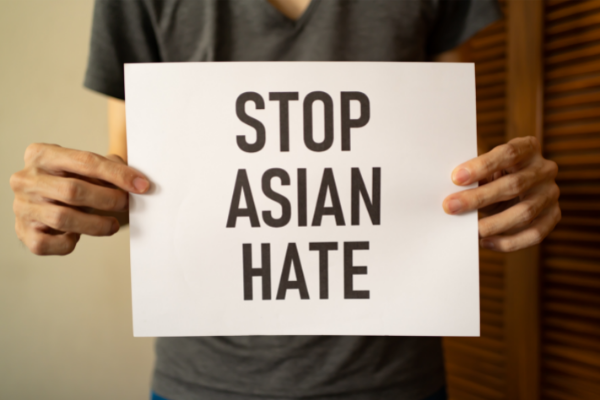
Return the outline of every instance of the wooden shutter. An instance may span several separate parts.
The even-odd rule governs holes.
[[[537,249],[509,256],[482,251],[480,259],[482,338],[448,338],[444,339],[449,393],[452,399],[555,399],[559,400],[600,399],[600,0],[552,0],[524,2],[510,0],[502,3],[508,20],[495,24],[479,34],[464,47],[463,60],[476,63],[478,122],[478,137],[482,150],[486,151],[516,135],[531,134],[541,138],[545,157],[558,162],[563,218],[555,230],[540,246],[539,267]],[[543,51],[543,81],[537,82],[542,74],[537,51]],[[530,269],[519,276],[519,266]],[[526,127],[532,132],[512,132]],[[539,327],[535,309],[539,302]],[[543,13],[543,23],[536,17]],[[534,322],[525,321],[528,314]],[[543,120],[535,123],[540,113]],[[534,296],[527,297],[527,288]],[[529,313],[519,311],[527,307]]]
[[[507,390],[505,318],[504,285],[505,255],[481,249],[480,254],[480,286],[481,338],[445,338],[444,343],[449,397],[456,400],[487,399],[505,399]],[[478,34],[461,49],[462,60],[475,63],[476,69],[478,144],[481,151],[488,151],[505,141],[506,123],[507,36],[506,20],[495,23]],[[500,2],[506,9],[506,1]]]
[[[545,40],[544,49],[545,85],[544,108],[544,151],[547,157],[557,162],[559,166],[558,182],[561,189],[561,204],[563,219],[542,246],[541,267],[541,359],[542,373],[541,392],[544,399],[600,399],[600,1],[547,0],[545,6]]]

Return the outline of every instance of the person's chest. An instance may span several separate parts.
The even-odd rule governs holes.
[[[420,61],[424,59],[427,36],[433,19],[431,1],[349,0],[312,0],[299,18],[294,21],[285,16],[266,0],[166,0],[159,2],[148,2],[149,8],[155,23],[155,30],[162,61]]]

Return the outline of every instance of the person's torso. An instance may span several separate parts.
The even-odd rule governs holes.
[[[296,21],[290,21],[265,0],[171,0],[163,1],[147,0],[157,38],[157,45],[161,60],[166,62],[201,61],[423,61],[426,57],[426,39],[434,18],[433,0],[375,0],[367,1],[313,0],[303,15]],[[439,339],[403,337],[344,337],[310,336],[244,337],[159,338],[157,344],[157,360],[154,387],[159,393],[175,391],[176,382],[233,392],[281,397],[323,396],[338,393],[360,392],[399,387],[384,398],[410,399],[423,398],[443,385],[442,351]]]
[[[185,61],[423,61],[426,56],[426,40],[435,19],[434,0],[313,0],[304,13],[296,22],[288,19],[265,0],[183,0],[149,1],[158,47],[162,61],[172,62]]]

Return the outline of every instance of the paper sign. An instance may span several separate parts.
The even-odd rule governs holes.
[[[441,205],[444,197],[459,190],[449,179],[455,166],[476,156],[476,128],[474,70],[473,64],[403,63],[173,63],[125,65],[129,164],[146,174],[154,184],[149,194],[132,196],[130,207],[134,334],[140,336],[269,335],[468,335],[479,335],[478,240],[476,212],[461,216],[446,216]]]

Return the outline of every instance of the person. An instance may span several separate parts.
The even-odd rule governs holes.
[[[15,193],[16,235],[37,255],[66,255],[73,251],[81,235],[107,236],[119,231],[119,221],[109,214],[128,210],[128,193],[144,194],[151,184],[142,173],[127,166],[123,64],[134,62],[233,61],[423,61],[447,58],[450,51],[501,16],[495,0],[350,1],[334,0],[96,0],[89,60],[85,86],[109,96],[110,155],[104,156],[48,144],[32,144],[25,151],[25,168],[12,176],[10,183]],[[155,399],[184,400],[285,399],[309,397],[313,399],[396,399],[413,400],[445,398],[442,352],[440,338],[406,337],[256,336],[252,337],[211,337],[159,338],[156,343],[157,357],[152,388]],[[451,178],[458,187],[480,182],[480,187],[451,194],[441,205],[451,215],[479,209],[487,212],[479,221],[480,246],[502,252],[513,251],[540,243],[560,219],[555,163],[544,159],[535,137],[516,138],[456,167]]]

